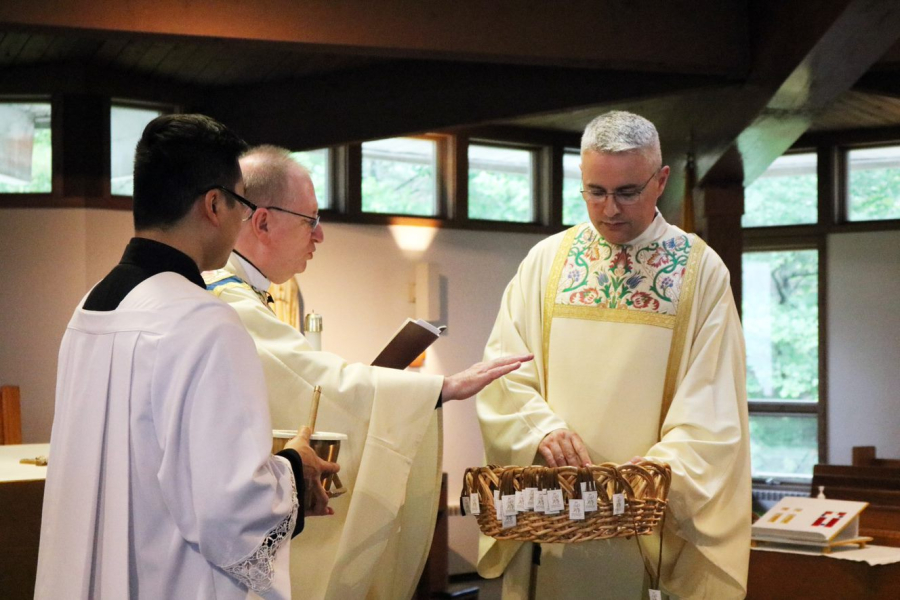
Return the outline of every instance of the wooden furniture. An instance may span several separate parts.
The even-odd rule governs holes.
[[[869,502],[869,506],[860,516],[860,535],[874,537],[873,544],[900,547],[900,460],[890,459],[875,459],[875,447],[857,447],[853,449],[854,457],[854,465],[818,465],[814,467],[811,495],[818,495],[819,486],[824,486],[824,495],[831,499],[862,501]]]
[[[798,600],[802,599],[833,600],[863,599],[868,600],[895,600],[900,597],[900,563],[872,566],[865,563],[819,556],[751,550],[747,600]]]
[[[0,445],[18,444],[22,444],[21,425],[20,394],[19,386],[2,386],[0,389]]]
[[[883,467],[900,468],[900,459],[894,459],[876,458],[876,446],[856,446],[852,448],[852,466],[857,467]]]
[[[19,460],[48,454],[50,444],[31,444],[27,445],[8,445],[0,447],[0,514],[0,596],[5,600],[29,600],[33,598],[36,573],[46,467],[19,464]]]
[[[478,600],[478,587],[468,588],[452,592],[448,591],[449,581],[449,538],[447,498],[447,473],[442,473],[440,497],[434,535],[428,557],[414,595],[414,600]]]

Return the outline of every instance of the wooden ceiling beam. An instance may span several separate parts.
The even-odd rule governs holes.
[[[482,123],[518,115],[562,110],[626,98],[640,98],[707,85],[720,79],[701,76],[621,73],[590,70],[416,61],[396,61],[353,71],[314,76],[279,84],[255,85],[217,89],[194,108],[220,119],[254,142],[276,143],[298,150]]]
[[[0,70],[0,95],[47,96],[62,94],[93,94],[106,96],[110,98],[183,106],[197,105],[205,93],[204,88],[155,77],[125,72],[114,68],[87,66],[79,64],[50,64],[37,66],[14,66]]]
[[[820,4],[806,3],[801,14],[793,13],[801,5],[771,0],[759,4],[770,14],[781,14],[781,19],[767,18],[763,21],[768,34],[759,38],[766,44],[759,51],[742,101],[729,108],[731,124],[738,130],[730,143],[720,150],[708,147],[698,159],[698,176],[701,184],[749,185],[760,175],[806,131],[817,115],[854,84],[900,38],[900,4],[893,0],[833,0]],[[795,26],[807,15],[809,19],[802,29]],[[785,11],[791,11],[795,18],[784,18]]]
[[[177,0],[137,0],[124,5],[118,0],[31,0],[0,3],[0,27],[26,27],[37,30],[136,35],[151,35],[274,43],[312,51],[401,58],[453,60],[515,64],[744,76],[748,66],[747,10],[745,4],[712,0],[632,0],[570,0],[563,4],[547,0],[455,0],[451,2],[432,2],[417,0],[254,0],[220,0],[204,2]]]

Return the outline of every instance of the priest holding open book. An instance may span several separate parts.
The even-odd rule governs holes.
[[[341,481],[350,491],[349,497],[334,503],[335,517],[307,524],[307,535],[293,541],[291,556],[291,583],[298,598],[410,598],[428,552],[437,509],[441,471],[440,404],[446,401],[469,398],[491,382],[531,359],[530,354],[499,358],[446,377],[349,363],[333,353],[315,351],[298,330],[280,321],[268,305],[269,283],[282,283],[304,270],[324,236],[319,220],[315,191],[307,170],[291,159],[287,150],[265,145],[247,152],[240,161],[248,201],[255,206],[254,214],[243,224],[234,251],[224,269],[205,274],[208,289],[234,308],[254,340],[264,368],[274,428],[293,428],[307,416],[314,386],[322,386],[319,428],[346,434],[349,442],[341,454]]]

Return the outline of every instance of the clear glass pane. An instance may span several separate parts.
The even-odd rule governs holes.
[[[436,215],[436,145],[434,141],[408,138],[395,138],[362,143],[362,210],[366,212],[430,216]]]
[[[309,171],[315,190],[319,208],[322,209],[331,207],[331,196],[329,184],[330,179],[329,172],[329,153],[328,149],[317,149],[308,151],[296,152],[291,153],[291,157]]]
[[[817,157],[815,153],[785,155],[776,159],[764,174],[745,189],[745,213],[742,218],[743,227],[813,224],[817,222]]]
[[[750,414],[751,459],[752,475],[756,478],[771,478],[776,480],[795,479],[811,479],[814,465],[818,463],[818,438],[817,417],[813,415],[790,415],[760,414]]]
[[[532,151],[527,150],[470,144],[468,150],[469,173],[468,182],[469,187],[468,212],[469,218],[499,221],[518,222],[532,222],[534,218],[534,203],[532,163]]]
[[[900,146],[854,150],[848,152],[849,172],[849,194],[848,221],[900,219]]]
[[[580,167],[581,158],[580,153],[567,151],[563,155],[563,225],[574,225],[589,220],[586,204],[581,195],[582,181]]]
[[[52,155],[50,121],[51,109],[50,103],[0,103],[0,193],[50,193],[52,185]]]
[[[149,122],[164,113],[159,110],[116,106],[112,106],[110,114],[110,133],[111,137],[110,160],[111,175],[110,192],[113,195],[132,196],[133,192],[133,168],[135,149],[144,129]]]
[[[795,251],[747,252],[743,254],[743,323],[747,352],[747,380],[748,396],[751,401],[806,402],[817,402],[819,394],[818,351],[819,328],[818,291],[818,250],[799,250]]]

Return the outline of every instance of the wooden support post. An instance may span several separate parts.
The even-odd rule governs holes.
[[[719,254],[731,274],[731,285],[738,313],[741,313],[742,287],[742,266],[743,234],[741,219],[744,209],[744,189],[740,183],[726,185],[718,184],[709,184],[702,187],[702,199],[704,220],[703,235],[706,242]]]
[[[61,160],[60,171],[63,197],[84,199],[86,205],[97,205],[108,201],[110,194],[110,101],[108,97],[89,94],[64,94],[60,104],[61,117],[58,127],[60,152],[53,157]]]
[[[21,425],[20,394],[19,386],[2,386],[0,389],[0,445],[22,444]]]

